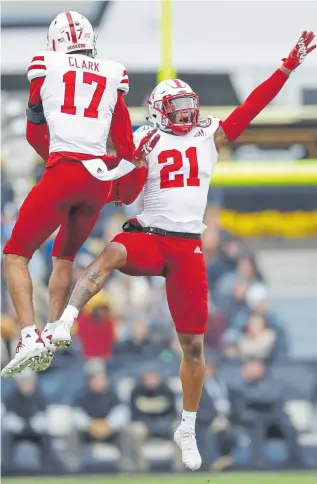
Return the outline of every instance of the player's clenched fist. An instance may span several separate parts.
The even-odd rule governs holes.
[[[283,58],[283,67],[291,71],[295,70],[304,60],[306,56],[316,48],[316,45],[310,45],[315,37],[315,35],[312,31],[310,32],[304,31],[296,44],[290,53],[287,58]]]

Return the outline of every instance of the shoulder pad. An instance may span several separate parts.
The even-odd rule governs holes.
[[[36,56],[34,56],[28,68],[28,72],[27,75],[29,82],[38,77],[45,77],[46,75],[46,69],[45,54],[48,54],[44,51],[40,51]]]
[[[103,60],[99,59],[99,61],[104,67],[106,71],[111,71],[114,78],[117,84],[117,85],[116,89],[120,91],[125,95],[129,92],[129,80],[128,75],[126,69],[124,65],[118,62],[109,59],[105,59]]]

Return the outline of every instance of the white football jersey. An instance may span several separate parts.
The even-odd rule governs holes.
[[[113,113],[117,100],[117,90],[127,93],[129,89],[129,82],[126,70],[122,64],[107,60],[94,59],[80,54],[67,54],[50,51],[43,51],[33,58],[28,70],[28,78],[30,82],[37,77],[46,77],[41,90],[44,113],[49,128],[50,138],[50,152],[69,152],[89,154],[99,156],[106,154],[106,145]]]
[[[219,120],[213,117],[201,118],[199,124],[185,136],[178,136],[160,131],[160,139],[153,150],[146,158],[148,166],[148,175],[144,190],[144,211],[136,217],[143,226],[150,226],[172,231],[195,233],[202,233],[205,227],[202,221],[207,202],[208,191],[212,174],[218,158],[218,154],[214,140],[214,135],[219,125]],[[135,134],[134,140],[137,145],[150,128],[143,126]]]

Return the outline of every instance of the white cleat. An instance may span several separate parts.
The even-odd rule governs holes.
[[[51,341],[53,345],[54,345],[59,348],[66,348],[70,346],[71,342],[71,330],[70,325],[61,320],[57,322],[56,321],[56,326],[53,333]]]
[[[15,376],[20,373],[26,368],[29,367],[37,372],[41,367],[47,355],[47,349],[45,346],[43,341],[39,335],[38,330],[33,330],[22,340],[21,338],[16,349],[16,353],[14,357],[2,371],[1,373],[1,377],[6,378]]]
[[[182,452],[182,461],[186,467],[193,471],[197,470],[201,467],[202,461],[200,454],[198,450],[197,445],[195,433],[195,429],[191,427],[187,429],[183,429],[180,425],[174,433],[174,440]]]
[[[56,347],[52,342],[52,335],[53,331],[51,330],[46,326],[43,331],[41,335],[41,337],[47,350],[46,358],[44,356],[43,360],[38,368],[34,368],[36,372],[37,371],[43,371],[47,370],[50,366],[54,357],[56,351]]]

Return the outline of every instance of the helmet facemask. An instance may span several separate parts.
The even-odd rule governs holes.
[[[183,93],[175,95],[169,95],[165,96],[160,100],[154,101],[152,108],[160,113],[162,118],[161,122],[163,130],[170,130],[177,135],[186,135],[197,125],[199,114],[199,100],[197,94],[193,93]]]

